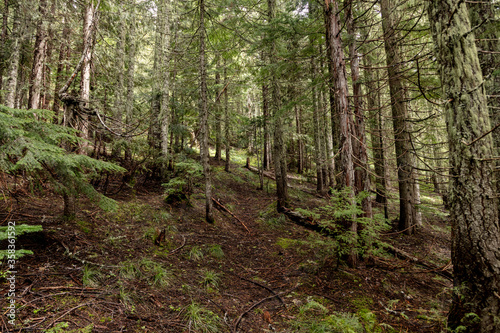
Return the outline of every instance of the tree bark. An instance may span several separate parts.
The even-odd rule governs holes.
[[[3,10],[2,15],[2,28],[0,38],[0,44],[5,46],[7,41],[8,35],[8,27],[9,5],[9,0],[4,0]],[[4,99],[3,92],[2,93],[3,87],[3,82],[4,72],[6,68],[7,56],[8,51],[4,46],[0,51],[0,104],[2,104]]]
[[[288,206],[287,171],[286,154],[283,136],[283,126],[281,104],[281,95],[280,86],[278,80],[278,74],[275,65],[278,61],[276,53],[276,41],[273,39],[270,46],[269,63],[272,64],[271,75],[271,99],[270,108],[274,124],[273,151],[274,167],[276,180],[277,206],[278,213],[282,211]],[[270,24],[274,24],[274,22],[276,11],[276,0],[268,0],[268,16]]]
[[[226,157],[225,164],[225,171],[228,172],[230,171],[230,153],[231,147],[230,145],[231,141],[231,137],[230,132],[231,128],[229,110],[228,82],[227,71],[227,62],[224,58],[224,81],[225,85],[224,96],[224,131],[225,153]]]
[[[205,11],[205,0],[200,0],[199,11],[200,9],[199,46],[200,85],[200,110],[199,114],[200,122],[200,156],[202,164],[205,181],[206,211],[206,218],[207,222],[212,223],[214,222],[213,214],[212,193],[212,187],[209,160],[208,129],[208,108],[207,85],[207,74],[205,48],[205,25],[204,21]]]
[[[47,26],[48,22],[46,22],[47,8],[47,0],[39,0],[39,16],[36,31],[36,36],[34,48],[34,56],[30,80],[30,84],[28,106],[29,109],[40,109],[40,99],[43,82],[43,74],[46,56],[47,32]]]
[[[339,117],[340,143],[341,167],[342,172],[341,181],[342,179],[341,187],[349,189],[349,195],[348,199],[351,205],[355,205],[355,197],[354,193],[355,181],[355,174],[353,160],[353,129],[352,116],[348,99],[348,88],[346,70],[346,66],[343,57],[343,52],[342,43],[340,37],[340,28],[338,12],[338,3],[334,0],[327,0],[325,3],[325,15],[327,18],[327,38],[328,47],[327,52],[330,63],[330,68],[332,69],[330,81],[333,82],[333,87],[329,87],[335,92],[335,107],[336,113]],[[351,247],[348,259],[349,265],[353,267],[357,266],[357,260],[356,239],[351,243]],[[357,239],[357,227],[356,216],[352,215],[349,228],[353,238]]]
[[[384,42],[388,72],[395,143],[396,157],[398,172],[398,176],[400,203],[400,210],[398,228],[402,231],[409,235],[414,233],[417,222],[417,209],[415,205],[415,165],[411,140],[411,127],[406,101],[405,91],[402,80],[400,67],[401,59],[399,52],[400,45],[398,37],[394,29],[395,25],[391,12],[393,7],[390,0],[381,0],[380,2],[382,17],[382,24],[384,36]]]
[[[437,49],[440,76],[444,90],[445,112],[450,148],[450,195],[452,230],[452,260],[454,268],[454,278],[453,301],[447,322],[452,330],[461,326],[465,328],[464,332],[499,332],[498,318],[500,318],[500,234],[498,211],[498,203],[493,182],[493,143],[490,135],[479,138],[491,128],[485,91],[476,47],[465,2],[458,0],[431,0],[429,4],[428,11],[431,28]]]
[[[11,41],[12,47],[10,55],[8,70],[7,84],[5,88],[7,92],[5,99],[5,103],[8,107],[13,108],[16,106],[16,101],[18,80],[18,76],[22,41],[24,37],[24,32],[25,28],[22,22],[23,18],[21,15],[23,2],[15,2],[13,9],[14,13],[13,24],[11,36]]]
[[[362,106],[362,96],[359,63],[359,57],[357,49],[356,35],[357,33],[354,21],[354,7],[353,0],[347,0],[348,4],[343,5],[346,9],[346,21],[347,31],[351,42],[349,46],[350,63],[353,91],[353,97],[352,97],[354,113],[354,131],[356,138],[352,141],[355,162],[352,162],[356,165],[355,174],[355,193],[358,194],[362,192],[369,193],[371,192],[369,173],[368,159],[366,141],[365,118]],[[362,209],[364,213],[364,217],[372,218],[372,204],[370,196],[366,196],[361,203]]]

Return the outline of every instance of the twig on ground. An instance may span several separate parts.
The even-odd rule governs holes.
[[[223,210],[230,214],[233,217],[241,224],[242,224],[249,234],[250,233],[251,233],[247,226],[236,216],[228,209],[224,206],[216,199],[212,197],[212,201]]]

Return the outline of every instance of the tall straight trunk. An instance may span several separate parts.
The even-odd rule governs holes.
[[[476,44],[479,50],[478,55],[482,72],[485,79],[485,86],[488,97],[489,111],[492,127],[500,123],[500,74],[497,72],[500,67],[500,45],[499,40],[500,34],[498,30],[498,20],[495,19],[495,9],[494,0],[484,0],[486,1],[468,2],[469,11],[471,22],[476,38]],[[495,150],[495,156],[500,156],[500,131],[495,129],[492,133]],[[497,195],[500,194],[500,161],[497,161],[496,174],[496,187]]]
[[[92,0],[87,1],[84,14],[83,36],[85,54],[84,52],[83,62],[81,70],[80,93],[80,98],[84,107],[88,107],[90,100],[90,89],[91,71],[94,40],[94,33],[97,22],[96,23],[97,15],[97,10]],[[86,139],[80,143],[80,148],[85,154],[85,151],[88,147],[88,142],[85,140],[90,140],[89,118],[88,115],[82,115],[80,120],[81,122],[78,126],[82,133],[83,138]],[[89,47],[85,47],[86,43]]]
[[[215,133],[216,137],[215,154],[215,158],[217,161],[221,161],[222,139],[222,132],[221,111],[220,94],[222,90],[220,90],[220,59],[217,59],[216,73],[215,78],[215,87],[216,95],[215,93],[216,98],[215,105]]]
[[[383,124],[382,111],[380,103],[380,92],[378,71],[373,68],[373,61],[374,56],[370,55],[364,55],[363,58],[364,66],[365,84],[367,92],[366,95],[367,108],[369,113],[369,122],[368,122],[370,129],[373,155],[375,170],[375,182],[376,202],[384,205],[384,211],[387,219],[387,190],[385,164],[385,158],[383,142]]]
[[[302,138],[302,119],[301,121],[302,115],[301,108],[295,105],[296,130],[298,139],[297,140],[297,148],[298,152],[297,157],[298,161],[297,166],[297,172],[298,174],[302,174],[304,170],[304,146]]]
[[[388,72],[388,76],[391,99],[391,105],[395,140],[396,160],[397,164],[400,202],[399,229],[409,235],[414,233],[417,222],[417,210],[415,204],[416,193],[415,192],[415,165],[411,140],[411,125],[409,121],[409,114],[406,103],[405,91],[401,75],[401,57],[399,53],[400,46],[398,37],[394,29],[395,25],[392,15],[392,9],[391,0],[381,0],[380,2],[382,17],[382,24],[384,36],[384,42]]]
[[[281,112],[281,97],[280,86],[278,80],[278,75],[276,67],[274,66],[278,61],[276,54],[276,41],[273,39],[270,46],[269,63],[273,65],[271,72],[271,112],[274,123],[274,140],[273,152],[275,176],[276,180],[277,202],[277,209],[279,213],[288,206],[287,171],[286,154],[283,133],[283,122]],[[268,16],[270,24],[274,24],[274,22],[276,11],[276,0],[268,0]]]
[[[353,90],[353,94],[354,124],[354,132],[357,138],[353,140],[353,149],[355,156],[355,165],[357,166],[355,172],[355,190],[357,194],[363,192],[370,193],[371,189],[370,183],[367,151],[366,142],[365,118],[362,106],[362,96],[359,63],[359,57],[357,49],[356,36],[357,33],[354,21],[354,9],[353,0],[346,0],[349,2],[345,5],[346,11],[346,21],[347,31],[351,42],[349,46],[350,64]],[[367,196],[363,200],[361,204],[365,217],[372,217],[372,208],[371,197]]]
[[[224,131],[225,153],[226,157],[225,164],[225,171],[228,172],[230,171],[230,152],[231,148],[230,144],[231,142],[230,127],[231,126],[230,122],[229,107],[228,87],[227,66],[227,62],[224,58],[224,73],[223,71],[225,88],[224,93]]]
[[[48,32],[47,27],[48,22],[46,22],[47,8],[47,0],[40,0],[38,9],[39,15],[36,31],[36,36],[34,48],[34,56],[30,80],[30,84],[28,106],[29,109],[40,109],[40,101],[41,91],[43,84],[43,74],[45,62]]]
[[[313,118],[314,147],[314,153],[316,168],[317,181],[317,185],[316,189],[318,193],[322,194],[324,190],[323,184],[324,186],[322,167],[323,163],[322,158],[322,132],[320,128],[321,119],[319,105],[319,99],[317,85],[315,81],[318,73],[316,62],[314,57],[311,57],[311,65],[312,89]]]
[[[54,93],[54,99],[52,107],[52,111],[54,111],[54,116],[53,123],[59,123],[59,118],[60,106],[59,102],[60,100],[59,91],[61,87],[63,76],[64,66],[64,62],[68,59],[70,30],[69,25],[63,15],[62,20],[63,27],[62,34],[60,37],[60,42],[58,60]]]
[[[4,3],[2,15],[2,28],[0,38],[0,45],[6,45],[7,40],[8,36],[8,27],[9,5],[9,0],[4,0]],[[0,51],[0,104],[3,104],[3,82],[4,72],[6,68],[7,56],[7,51],[4,46]]]
[[[55,17],[56,10],[57,0],[51,0],[50,13],[48,17],[49,22],[47,30],[47,42],[45,58],[46,58],[44,66],[43,75],[43,87],[42,104],[42,108],[49,110],[51,103],[56,99],[55,95],[52,95],[50,90],[52,79],[52,69],[51,65],[52,54],[54,50],[55,44],[54,33],[55,33],[54,29],[53,24]]]
[[[127,80],[127,87],[125,105],[125,123],[129,126],[132,122],[134,107],[135,69],[136,45],[137,44],[135,31],[136,19],[135,6],[131,11],[130,15],[131,15],[128,32],[127,41],[128,51],[126,55],[127,73],[126,72]],[[130,144],[128,144],[125,150],[125,160],[131,160],[132,156]],[[168,76],[168,73],[164,73],[164,75]],[[131,140],[128,138],[129,142]],[[162,144],[163,146],[163,139]]]
[[[339,116],[341,168],[342,169],[341,184],[343,188],[349,188],[349,201],[351,205],[355,205],[354,186],[355,188],[355,173],[353,161],[353,126],[348,97],[348,88],[346,70],[346,66],[343,57],[343,52],[342,43],[340,37],[340,28],[338,12],[338,4],[336,0],[327,0],[325,3],[325,13],[327,25],[326,27],[328,40],[327,39],[328,47],[327,52],[330,63],[330,68],[334,71],[330,73],[333,85],[330,89],[336,92],[335,105],[336,114]],[[353,267],[357,265],[357,259],[356,240],[353,240],[348,258],[348,262]],[[357,228],[356,215],[351,216],[350,229],[352,236],[357,238]]]
[[[269,130],[269,101],[268,97],[269,89],[267,84],[262,84],[262,100],[263,122],[263,161],[262,166],[264,170],[269,170],[270,165],[271,161],[270,150],[270,145],[269,143],[270,139]]]
[[[429,19],[437,50],[440,76],[444,90],[445,110],[450,150],[450,219],[452,223],[452,261],[454,269],[454,278],[453,301],[448,317],[448,324],[452,330],[465,325],[465,332],[499,333],[500,303],[500,232],[498,210],[498,200],[495,194],[493,170],[494,162],[491,158],[494,154],[492,137],[488,135],[484,136],[491,128],[483,79],[474,39],[465,2],[458,0],[431,0],[428,7]]]
[[[206,218],[207,222],[212,223],[214,222],[213,214],[212,193],[212,187],[209,160],[208,129],[208,108],[207,85],[207,74],[205,48],[205,25],[204,21],[205,11],[205,0],[200,0],[199,5],[200,14],[199,41],[199,51],[200,85],[200,110],[199,114],[200,124],[200,156],[202,164],[205,181],[206,211]]]
[[[18,81],[19,67],[22,43],[24,36],[24,25],[22,22],[23,18],[21,15],[23,2],[15,2],[13,9],[14,13],[13,24],[11,36],[11,43],[12,47],[11,49],[8,70],[7,83],[5,89],[7,92],[5,99],[5,104],[9,107],[14,108],[16,105],[16,101]]]
[[[124,13],[119,13],[119,33],[115,51],[116,57],[117,72],[116,75],[117,81],[115,87],[114,116],[120,124],[123,120],[124,102],[125,98],[124,94],[125,88],[125,63],[127,26],[126,25]],[[112,158],[117,159],[121,157],[122,147],[121,145],[113,145]]]

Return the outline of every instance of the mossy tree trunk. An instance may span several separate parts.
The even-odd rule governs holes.
[[[200,128],[200,156],[205,179],[206,213],[206,219],[208,223],[214,223],[212,197],[212,191],[211,174],[209,162],[208,125],[208,106],[207,83],[207,72],[205,48],[205,24],[204,20],[205,14],[205,4],[204,0],[200,0],[199,5],[200,16],[199,37],[199,52],[200,86],[200,108],[199,112]]]
[[[500,304],[500,232],[498,214],[498,205],[493,182],[493,144],[491,135],[483,136],[491,127],[482,75],[476,47],[465,2],[458,0],[434,0],[429,2],[428,13],[436,46],[441,79],[444,90],[445,112],[450,148],[450,195],[452,230],[452,260],[454,268],[454,293],[448,323],[452,330],[464,325],[466,332],[499,332]]]
[[[400,202],[400,210],[398,228],[408,234],[413,233],[418,222],[418,214],[416,204],[417,190],[415,186],[415,164],[411,139],[411,124],[409,120],[409,114],[406,103],[406,95],[401,74],[401,57],[399,53],[400,47],[399,43],[400,41],[395,29],[395,24],[392,11],[394,7],[390,0],[381,0],[380,2],[382,17],[382,23],[389,83],[395,143],[396,159],[397,164]]]
[[[286,153],[283,135],[283,125],[281,105],[281,94],[276,65],[278,61],[276,53],[276,40],[273,39],[270,43],[270,52],[268,60],[271,66],[271,78],[270,82],[271,88],[271,99],[270,108],[274,123],[273,152],[274,164],[277,192],[277,209],[280,213],[288,204],[287,171]],[[269,22],[273,25],[276,12],[276,0],[268,0],[268,14]]]
[[[353,134],[354,126],[348,98],[348,87],[346,69],[344,59],[342,43],[340,37],[340,26],[338,12],[338,3],[334,0],[327,0],[324,9],[327,24],[326,29],[328,38],[327,43],[328,47],[327,52],[330,63],[330,82],[334,84],[330,88],[335,94],[335,112],[339,119],[341,170],[342,170],[341,183],[342,188],[349,188],[349,200],[352,205],[355,205],[354,187],[355,187],[355,173],[353,159]],[[348,260],[349,264],[353,267],[357,265],[357,260],[356,239],[352,242]],[[352,216],[349,229],[355,238],[357,234],[357,227],[356,216]]]

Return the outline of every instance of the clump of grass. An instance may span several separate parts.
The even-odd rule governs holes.
[[[219,286],[221,282],[221,273],[218,273],[212,270],[202,270],[202,279],[200,283],[205,287],[207,288],[218,289]]]
[[[131,261],[127,261],[127,262],[121,264],[120,271],[120,277],[131,280],[140,278],[142,274],[141,270],[139,268],[136,264]]]
[[[220,245],[213,245],[209,247],[209,252],[211,256],[217,259],[222,259],[224,256],[225,255]]]
[[[169,286],[172,282],[172,276],[171,272],[170,272],[162,266],[156,263],[152,269],[152,271],[151,284],[158,287],[164,287]]]
[[[222,322],[219,316],[213,312],[206,308],[192,301],[192,303],[186,307],[185,317],[189,331],[193,331],[207,333],[217,333],[222,331]]]
[[[102,276],[101,272],[96,268],[88,265],[85,265],[83,269],[83,274],[82,281],[85,286],[92,287],[97,287],[99,284],[99,280]]]
[[[203,259],[204,255],[202,251],[199,246],[193,246],[189,252],[188,256],[190,260],[198,261],[202,259]]]

